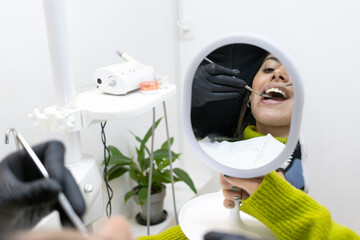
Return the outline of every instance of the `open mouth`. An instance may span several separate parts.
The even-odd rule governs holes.
[[[287,93],[283,90],[277,87],[272,87],[264,91],[264,94],[270,96],[268,97],[264,97],[265,100],[283,101],[287,100],[289,97]]]

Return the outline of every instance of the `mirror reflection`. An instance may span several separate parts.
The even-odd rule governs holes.
[[[263,49],[253,45],[245,44],[231,44],[219,48],[208,54],[198,67],[193,78],[191,100],[192,104],[191,115],[192,128],[200,146],[211,158],[226,166],[238,169],[249,169],[261,167],[268,163],[278,156],[285,146],[289,134],[294,98],[294,91],[290,77],[285,67],[277,57]],[[302,157],[299,143],[294,154],[277,169],[284,177],[288,173],[287,179],[299,188],[304,188],[301,164],[293,164]]]

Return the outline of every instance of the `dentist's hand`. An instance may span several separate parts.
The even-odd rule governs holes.
[[[246,85],[246,81],[236,78],[240,72],[240,71],[236,69],[232,70],[214,63],[205,65],[199,67],[196,72],[193,80],[192,93],[192,107],[201,107],[208,102],[228,99],[238,97],[243,90]]]
[[[62,143],[55,141],[51,141],[33,147],[34,151],[41,161],[49,174],[51,178],[46,179],[42,176],[36,166],[24,150],[15,152],[6,157],[0,164],[0,238],[13,231],[32,227],[45,216],[55,209],[59,210],[61,216],[62,224],[67,226],[71,226],[70,222],[60,208],[57,202],[58,193],[62,191],[68,199],[77,214],[81,217],[85,211],[85,203],[78,187],[73,177],[69,171],[64,165],[64,155],[65,149]]]

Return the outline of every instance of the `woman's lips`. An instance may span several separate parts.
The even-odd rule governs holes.
[[[270,99],[262,98],[261,101],[263,104],[270,105],[275,105],[280,104],[286,101],[287,100],[278,100]]]
[[[262,93],[272,97],[266,98],[280,101],[281,100],[285,100],[289,99],[290,96],[290,92],[285,87],[273,84],[268,84],[270,85],[265,86],[262,92]]]
[[[280,104],[289,99],[290,97],[290,92],[284,87],[278,85],[272,84],[268,84],[270,85],[265,86],[262,92],[263,94],[271,96],[270,98],[266,98],[266,97],[261,98],[261,102],[268,105],[275,105]]]
[[[273,96],[269,98],[283,98],[284,100],[288,99],[288,94],[287,96],[286,92],[281,89],[277,87],[273,87],[271,88],[266,90],[265,93],[266,95]]]

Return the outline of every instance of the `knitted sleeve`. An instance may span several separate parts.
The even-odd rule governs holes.
[[[334,222],[328,209],[318,203],[305,193],[295,188],[274,172],[266,176],[259,188],[255,191],[253,195],[244,201],[240,209],[250,215],[262,222],[273,232],[278,239],[292,239],[296,240],[317,239],[360,239],[360,237],[353,231]]]
[[[172,227],[159,234],[150,236],[145,236],[139,237],[136,239],[141,240],[181,240],[187,240],[187,238],[182,231],[179,225]]]

